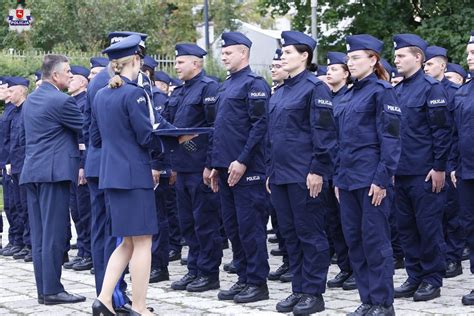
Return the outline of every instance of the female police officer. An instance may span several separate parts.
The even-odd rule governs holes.
[[[342,223],[345,239],[349,248],[349,255],[362,303],[353,314],[358,315],[394,315],[393,305],[393,265],[389,223],[390,206],[386,197],[388,187],[396,169],[401,150],[399,133],[400,111],[393,88],[386,80],[388,76],[380,62],[379,55],[383,47],[383,42],[369,35],[364,34],[347,37],[348,66],[352,76],[356,79],[353,85],[342,98],[335,115],[338,126],[338,137],[339,147],[334,180],[339,196]]]
[[[124,237],[122,243],[115,250],[109,260],[101,292],[93,305],[93,315],[101,314],[106,315],[112,314],[112,295],[115,285],[129,262],[132,277],[133,299],[132,311],[146,315],[151,313],[146,309],[145,302],[150,270],[152,235],[157,233],[157,223],[149,149],[161,150],[162,146],[160,139],[152,134],[153,111],[148,107],[144,90],[133,82],[137,77],[140,70],[140,58],[138,54],[140,37],[136,35],[132,35],[104,50],[111,61],[111,66],[116,75],[109,82],[109,86],[99,91],[94,99],[92,121],[90,129],[91,143],[96,147],[102,147],[102,151],[100,167],[99,188],[105,189],[105,197],[108,202],[109,213],[111,224],[111,235],[115,237]]]
[[[281,233],[285,241],[290,261],[290,269],[293,274],[292,283],[292,294],[278,303],[276,307],[279,312],[293,312],[297,314],[309,314],[324,310],[323,296],[329,263],[329,245],[324,231],[325,213],[320,193],[323,187],[323,177],[332,172],[332,165],[330,152],[336,143],[335,125],[332,113],[331,92],[325,84],[306,69],[310,66],[316,43],[312,38],[300,32],[284,31],[282,35],[283,51],[282,60],[283,70],[287,71],[290,76],[281,87],[277,89],[270,99],[268,119],[269,163],[268,172],[272,203],[275,207]]]

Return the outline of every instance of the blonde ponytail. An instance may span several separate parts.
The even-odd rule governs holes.
[[[110,63],[112,71],[116,74],[109,80],[108,86],[113,89],[118,88],[123,85],[123,81],[120,75],[124,66],[133,61],[134,56],[132,55],[133,56],[129,56],[118,59],[113,59]]]

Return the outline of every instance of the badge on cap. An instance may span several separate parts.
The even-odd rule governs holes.
[[[225,41],[223,38],[221,41],[221,45],[224,46],[225,45]]]
[[[327,59],[327,63],[329,66],[330,62],[330,59],[328,57]]]
[[[274,59],[278,59],[279,55],[278,57],[278,54],[275,54],[274,57]]]
[[[350,46],[351,45],[347,43],[346,46],[346,50],[349,51],[351,50]]]
[[[178,54],[178,50],[175,50],[175,54],[177,57]]]
[[[469,42],[474,42],[474,35],[471,35],[470,38]]]
[[[394,44],[394,48],[398,47],[397,46],[397,42],[395,41],[392,43]]]
[[[281,38],[281,44],[284,45],[285,43],[285,42],[284,38]]]

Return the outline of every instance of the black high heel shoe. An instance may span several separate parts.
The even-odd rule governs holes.
[[[92,315],[95,316],[99,316],[103,315],[104,316],[114,316],[115,314],[108,309],[100,300],[96,299],[95,299],[92,305]]]

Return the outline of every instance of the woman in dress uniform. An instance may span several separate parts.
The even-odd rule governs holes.
[[[332,172],[331,151],[336,143],[335,125],[332,113],[331,93],[327,85],[307,69],[312,66],[311,62],[316,43],[312,38],[300,32],[287,31],[282,32],[283,54],[281,58],[283,69],[288,72],[290,77],[275,91],[270,100],[268,112],[268,149],[269,165],[267,169],[272,202],[275,208],[279,223],[279,228],[285,241],[290,263],[290,269],[293,274],[292,283],[292,294],[277,304],[276,309],[280,312],[293,312],[297,314],[309,314],[324,310],[324,301],[322,295],[325,291],[327,274],[329,263],[329,247],[325,232],[325,211],[322,198],[323,178]]]
[[[110,221],[111,236],[123,238],[121,244],[115,249],[108,263],[101,292],[92,307],[94,315],[113,315],[112,294],[119,278],[129,263],[132,280],[132,310],[138,314],[150,315],[145,302],[150,272],[152,235],[157,233],[158,224],[155,208],[154,185],[150,162],[149,149],[161,150],[162,144],[159,138],[152,133],[154,118],[148,106],[144,90],[134,83],[140,70],[140,58],[138,54],[140,37],[136,35],[132,35],[104,50],[111,62],[111,66],[116,75],[109,80],[109,85],[98,92],[94,100],[90,132],[92,145],[102,148],[99,183],[99,188],[104,189]]]
[[[349,249],[350,260],[362,303],[352,315],[394,315],[393,302],[394,295],[393,282],[393,264],[389,222],[390,202],[385,196],[393,191],[387,191],[397,166],[401,151],[400,138],[400,119],[401,113],[393,88],[387,80],[388,76],[380,62],[380,55],[384,43],[369,35],[362,34],[347,37],[348,68],[355,81],[353,86],[342,96],[334,112],[338,128],[338,153],[334,178],[336,192],[339,196],[342,224],[345,240]]]

